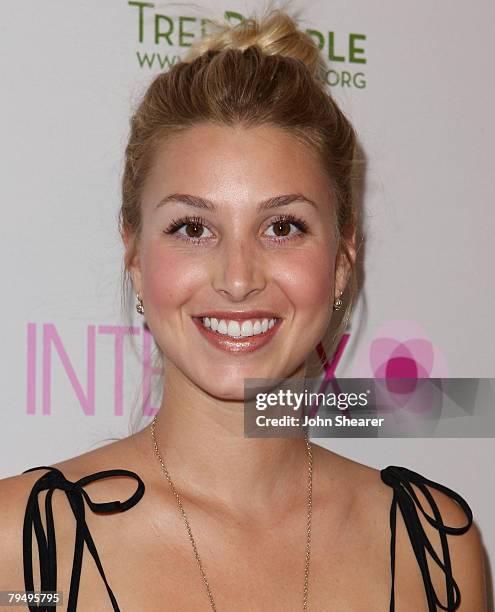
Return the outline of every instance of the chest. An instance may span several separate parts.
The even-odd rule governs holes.
[[[195,539],[202,564],[218,612],[235,610],[241,612],[283,612],[303,610],[303,594],[305,571],[305,524],[260,533],[243,530],[210,531],[206,529],[195,529]],[[108,581],[122,612],[137,610],[198,612],[212,610],[205,584],[184,524],[177,520],[165,530],[156,531],[153,525],[143,523],[140,531],[131,533],[122,526],[111,533],[91,528]],[[308,610],[344,612],[385,612],[390,606],[390,565],[388,533],[384,530],[379,538],[367,536],[351,522],[344,524],[337,530],[324,524],[313,522],[310,553]],[[82,568],[77,609],[102,612],[113,610],[106,588],[93,559],[86,548]],[[420,575],[397,581],[396,609],[401,612],[419,612],[418,604],[424,597]],[[73,550],[69,547],[62,547],[64,575],[60,574],[59,588],[68,594]],[[407,568],[408,560],[399,558],[398,562]]]

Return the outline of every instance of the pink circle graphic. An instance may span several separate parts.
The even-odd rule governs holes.
[[[396,407],[406,408],[408,412],[419,413],[432,410],[432,398],[425,397],[421,390],[418,394],[418,380],[428,378],[448,378],[448,368],[446,358],[428,337],[424,329],[416,321],[406,320],[392,320],[379,328],[373,339],[359,350],[354,362],[352,375],[357,378],[373,378],[383,380],[383,391],[388,397],[389,402]]]

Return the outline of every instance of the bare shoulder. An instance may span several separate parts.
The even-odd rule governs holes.
[[[363,535],[363,539],[379,558],[390,564],[390,545],[391,541],[390,518],[394,492],[393,487],[382,480],[382,469],[376,469],[332,452],[322,447],[313,445],[315,457],[325,466],[324,471],[332,482],[332,488],[343,490],[346,486],[353,498],[353,522]],[[484,558],[481,534],[474,521],[466,532],[457,534],[447,534],[448,553],[450,558],[453,576],[459,588],[461,599],[459,610],[464,611],[478,610],[482,612],[486,610],[486,595]],[[405,521],[399,508],[397,507],[395,553],[396,583],[396,606],[407,610],[410,601],[418,601],[418,597],[426,602],[424,582]],[[437,506],[444,525],[451,527],[461,527],[466,525],[468,520],[463,509],[456,501],[440,490],[426,486]],[[418,518],[426,536],[440,559],[445,562],[439,530],[427,520],[416,505]],[[426,550],[432,585],[440,601],[446,606],[445,575]],[[413,489],[426,513],[434,519],[434,512],[429,502],[418,487],[413,484]],[[450,483],[439,482],[461,496],[462,492]],[[435,480],[425,473],[424,478]]]
[[[432,478],[430,474],[420,474],[423,478],[451,490],[445,492],[426,482],[422,482],[422,488],[415,484],[410,484],[417,497],[417,501],[410,498],[411,507],[415,507],[419,524],[418,532],[422,529],[425,537],[422,541],[417,538],[415,542],[419,549],[426,555],[431,584],[439,600],[443,605],[447,605],[446,577],[449,561],[451,566],[450,572],[458,587],[460,595],[460,605],[456,609],[462,611],[478,610],[482,612],[486,611],[486,601],[484,577],[483,551],[479,529],[474,522],[469,525],[472,515],[468,500],[463,497],[462,492],[451,482],[443,482],[438,479]],[[419,563],[414,553],[413,544],[402,513],[398,507],[397,512],[397,573],[407,566],[418,573]],[[457,533],[445,533],[446,552],[442,543],[442,524],[448,528],[459,529]],[[446,567],[445,571],[428,551],[428,543],[432,547],[440,561]],[[460,502],[467,504],[465,509],[456,501],[455,496],[460,496]]]
[[[55,468],[61,471],[64,478],[72,482],[95,472],[117,468],[134,471],[136,460],[132,452],[133,444],[129,437],[60,462],[47,465],[45,469],[38,469],[0,479],[0,532],[2,539],[2,546],[0,550],[0,590],[14,589],[24,590],[23,565],[23,536],[24,522],[30,496],[37,481],[49,472],[49,468]],[[128,479],[107,479],[86,484],[84,488],[95,501],[107,501],[111,499],[124,499],[130,496],[136,488],[135,482]],[[65,493],[62,489],[55,489],[52,494],[52,511],[57,530],[57,541],[63,541],[65,536],[72,542],[74,537],[74,517]],[[44,509],[46,490],[38,491],[37,501],[43,526],[46,531],[45,513]],[[38,566],[37,555],[33,553],[33,567],[37,576]]]
[[[452,574],[459,588],[461,596],[459,611],[466,611],[477,610],[483,612],[487,609],[483,545],[480,531],[474,520],[470,527],[463,533],[447,535],[449,556],[452,568]],[[448,527],[459,528],[466,526],[468,520],[464,511],[455,501],[444,493],[429,486],[430,492],[437,506],[443,522]],[[441,559],[443,559],[439,531],[420,514],[422,525],[428,537]],[[445,589],[441,581],[443,574],[438,578],[439,571],[434,578],[435,590],[439,593],[445,594]],[[425,510],[433,517],[429,504],[425,503]],[[440,597],[441,601],[445,602],[445,597]]]
[[[0,480],[0,532],[2,540],[2,546],[0,550],[0,590],[22,590],[25,585],[21,581],[23,574],[23,528],[25,511],[30,493],[36,481],[43,473],[40,469],[39,471],[7,477]]]

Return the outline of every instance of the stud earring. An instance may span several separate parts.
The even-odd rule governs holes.
[[[144,313],[144,307],[142,299],[139,294],[138,292],[136,295],[136,297],[138,302],[136,305],[136,309],[139,314],[143,315]]]
[[[341,291],[340,294],[340,296],[334,300],[333,309],[335,311],[339,310],[341,307],[343,303],[341,299],[342,295],[343,295],[343,291]]]

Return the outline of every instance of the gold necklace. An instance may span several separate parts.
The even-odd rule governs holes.
[[[156,414],[151,423],[151,433],[154,450],[166,478],[177,501],[178,507],[184,521],[186,528],[193,550],[208,596],[212,610],[217,612],[216,606],[197,548],[180,496],[174,485],[160,453],[158,447],[155,434],[157,416]],[[307,611],[309,588],[309,575],[311,544],[312,495],[312,471],[313,459],[311,446],[307,434],[305,436],[308,458],[308,485],[307,508],[307,519],[306,536],[305,559],[304,581],[303,594],[303,612]]]

